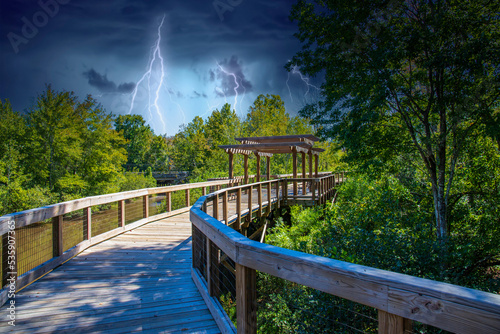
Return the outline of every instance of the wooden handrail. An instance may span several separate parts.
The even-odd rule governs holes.
[[[500,296],[472,289],[331,259],[260,243],[247,238],[234,229],[221,222],[203,211],[204,204],[215,196],[227,198],[228,194],[236,189],[239,197],[242,191],[273,183],[282,184],[282,191],[290,180],[282,179],[225,189],[202,197],[191,208],[190,217],[192,225],[236,264],[237,333],[256,333],[256,302],[254,294],[256,270],[362,304],[379,309],[379,333],[403,333],[412,320],[457,333],[500,333]],[[312,196],[319,203],[324,203],[333,192],[335,186],[339,181],[339,175],[315,179],[293,179],[292,181],[307,181],[316,184],[317,194]],[[193,277],[213,314],[221,312],[212,294],[204,293],[204,289],[210,289],[211,282],[199,283],[203,279],[197,269],[193,268]],[[230,333],[235,330],[225,316],[215,317],[223,332]],[[193,253],[198,246],[193,242]],[[241,216],[243,212],[237,212],[236,216]],[[287,201],[283,195],[281,201]]]
[[[206,194],[206,187],[215,187],[226,186],[234,184],[234,180],[222,180],[220,181],[203,182],[144,189],[84,198],[1,216],[0,221],[0,234],[3,240],[2,245],[2,251],[5,257],[12,249],[16,255],[18,253],[17,244],[18,240],[10,244],[5,241],[8,233],[14,227],[14,231],[27,226],[52,219],[53,225],[53,235],[52,243],[53,255],[51,259],[29,270],[21,275],[17,275],[17,268],[11,267],[6,271],[7,261],[4,261],[2,272],[4,276],[9,271],[15,282],[15,289],[18,290],[34,281],[92,245],[152,221],[168,217],[177,214],[188,211],[190,206],[190,189],[203,188],[202,194]],[[63,215],[82,209],[86,212],[87,219],[84,223],[87,230],[85,240],[63,252]],[[119,227],[92,237],[92,207],[114,203],[118,203],[120,215]],[[143,218],[128,225],[125,224],[125,200],[142,197],[143,203]],[[166,212],[150,216],[149,211],[148,195],[166,194]],[[176,191],[186,191],[185,207],[172,211],[171,194]],[[0,305],[6,303],[11,282],[7,286],[2,276],[2,290],[0,290]],[[14,264],[17,267],[17,258]]]

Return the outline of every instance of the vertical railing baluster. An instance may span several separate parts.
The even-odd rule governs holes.
[[[189,188],[185,190],[186,203],[186,207],[190,207],[190,190]]]
[[[171,192],[167,192],[166,195],[166,200],[167,212],[171,212],[172,210],[172,199]]]
[[[236,230],[241,230],[241,197],[242,191],[241,193],[241,188],[238,188],[237,190],[236,203],[237,217],[235,227]]]
[[[60,216],[53,217],[52,220],[53,226],[52,224],[53,238],[52,240],[53,244],[53,257],[57,257],[62,255],[63,253],[63,215],[58,215]]]
[[[125,202],[124,200],[120,200],[119,203],[119,215],[120,227],[125,227]]]
[[[144,195],[143,198],[143,218],[149,218],[149,195]]]
[[[85,210],[86,212],[86,223],[87,233],[86,238],[87,240],[91,240],[92,236],[92,212],[91,207],[87,207]]]
[[[225,222],[226,225],[228,225],[228,193],[226,190],[223,194],[223,218]]]

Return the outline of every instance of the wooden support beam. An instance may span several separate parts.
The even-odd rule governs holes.
[[[268,215],[271,211],[271,184],[269,181],[267,184],[267,203],[268,201],[267,211]]]
[[[52,224],[53,230],[53,257],[57,257],[62,255],[63,253],[63,215],[61,215],[52,218],[53,226]]]
[[[244,155],[244,183],[247,184],[248,184],[248,155]]]
[[[293,161],[293,178],[296,179],[297,177],[297,151],[294,147],[292,155]],[[296,196],[297,194],[297,182],[295,181],[293,181],[293,195]]]
[[[266,180],[270,181],[270,174],[271,176],[270,169],[270,158],[268,155],[266,158]]]
[[[319,156],[317,155],[315,155],[315,177],[317,178],[319,174],[318,169],[319,171]]]
[[[206,189],[206,187],[202,187],[202,196],[205,196],[207,194]]]
[[[231,152],[228,153],[229,157],[229,179],[233,179],[233,153]]]
[[[302,168],[302,178],[304,178],[305,179],[307,177],[306,170],[306,154],[303,152],[301,152]],[[307,193],[306,188],[306,182],[304,181],[302,183],[302,195],[304,195]]]
[[[124,200],[120,200],[119,203],[119,213],[120,225],[121,227],[125,227],[125,202]]]
[[[186,203],[186,207],[189,207],[190,205],[190,189],[186,189],[185,191]]]
[[[237,307],[236,305],[237,313],[237,334],[257,334],[257,312],[256,279],[256,271],[254,270],[236,263],[236,297]]]
[[[378,310],[378,334],[397,334],[412,333],[412,321],[403,317],[380,310]]]
[[[280,185],[279,181],[276,181],[275,188],[276,186],[276,207],[277,209],[280,208]]]
[[[86,234],[86,240],[90,240],[92,237],[92,218],[91,207],[86,207],[88,208],[84,209],[85,215],[87,233]]]
[[[249,188],[247,191],[248,197],[247,195],[248,201],[248,207],[249,213],[247,216],[247,222],[250,223],[252,219],[252,198],[253,186],[249,186]]]
[[[219,220],[219,209],[218,204],[219,200],[219,196],[220,195],[216,194],[213,199],[213,217],[218,220]]]
[[[228,213],[229,215],[228,208],[228,194],[226,190],[222,195],[223,201],[223,218],[225,222],[226,225],[228,225]]]
[[[143,198],[143,218],[148,218],[149,216],[149,195],[144,195]]]
[[[257,191],[258,201],[259,207],[257,215],[259,218],[262,217],[262,184],[259,183],[257,186]]]
[[[308,156],[308,164],[309,174],[309,178],[313,178],[313,173],[312,158],[313,160],[312,155],[313,157],[312,151],[309,151]]]
[[[166,195],[166,206],[167,212],[171,212],[172,210],[171,193],[172,192],[167,192]]]
[[[260,182],[260,155],[256,155],[256,182]]]
[[[237,217],[235,227],[235,229],[239,231],[241,228],[241,198],[242,193],[241,188],[238,188],[237,190],[236,203]]]

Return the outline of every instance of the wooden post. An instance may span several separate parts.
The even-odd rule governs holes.
[[[405,318],[380,310],[378,310],[378,334],[402,334],[408,332],[412,332],[412,320]]]
[[[168,192],[166,194],[166,200],[167,212],[171,212],[172,210],[171,194],[172,193]]]
[[[317,178],[319,174],[318,169],[319,171],[319,156],[317,153],[315,156],[315,177]]]
[[[297,177],[297,151],[296,147],[293,147],[292,158],[293,156],[293,178],[296,179]],[[297,196],[297,182],[295,181],[293,181],[293,195],[296,196]]]
[[[120,227],[125,227],[125,202],[124,200],[120,200],[119,203],[119,211],[120,223]]]
[[[268,156],[266,156],[266,176],[268,182],[270,179],[270,157]]]
[[[311,187],[312,197],[313,205],[316,205],[315,200],[316,202],[316,194],[315,196],[316,190],[316,180],[312,180],[314,181],[311,181]]]
[[[248,155],[245,154],[244,157],[244,183],[247,184],[248,184]]]
[[[249,188],[247,192],[248,196],[248,207],[249,213],[247,217],[248,224],[249,223],[250,223],[252,219],[252,207],[253,203],[252,202],[252,198],[253,186],[249,186]]]
[[[256,182],[260,182],[260,156],[257,152],[256,154],[256,158],[257,162],[256,168],[257,170],[256,177]]]
[[[241,188],[240,188],[237,189],[236,207],[237,213],[237,217],[235,227],[235,229],[239,231],[241,228],[241,193],[242,195]]]
[[[281,182],[283,182],[282,187],[282,191],[283,205],[286,205],[288,193],[288,184],[286,178]]]
[[[63,215],[60,215],[52,218],[53,226],[53,257],[57,257],[62,255],[63,253]]]
[[[257,216],[260,218],[261,216],[262,218],[262,184],[259,183],[257,186],[258,203],[259,207]]]
[[[186,203],[186,207],[189,207],[190,205],[190,189],[186,189],[185,191]]]
[[[91,207],[87,207],[85,210],[86,216],[86,225],[87,231],[86,240],[91,240],[92,236],[92,230]]]
[[[233,179],[233,153],[231,152],[227,153],[229,154],[229,179]]]
[[[312,162],[313,158],[312,160],[313,153],[312,155],[312,151],[311,149],[308,153],[308,164],[309,174],[309,178],[313,178],[313,170]]]
[[[304,178],[305,179],[307,177],[306,170],[306,154],[303,152],[301,152],[302,164],[302,178]],[[306,193],[306,182],[304,181],[302,183],[302,195],[305,195]]]
[[[280,188],[279,181],[276,181],[276,208],[280,208],[280,196],[279,192]]]
[[[213,212],[214,216],[213,217],[217,220],[219,220],[219,207],[218,209],[219,196],[217,193],[214,197],[213,202]]]
[[[206,187],[202,187],[202,196],[206,196]]]
[[[256,271],[254,270],[236,263],[236,291],[237,307],[236,305],[237,313],[237,334],[253,334],[257,333],[257,319],[256,312],[257,314],[256,289]]]
[[[223,194],[223,218],[225,222],[226,226],[228,223],[228,194],[226,190]]]
[[[149,195],[145,195],[144,197],[143,195],[143,218],[148,218],[149,216]]]
[[[268,204],[267,211],[269,215],[271,211],[271,182],[268,182],[267,185],[267,200]]]

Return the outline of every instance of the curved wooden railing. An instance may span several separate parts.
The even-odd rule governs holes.
[[[237,180],[222,180],[216,181],[195,183],[138,190],[84,198],[11,214],[0,217],[1,253],[1,278],[0,305],[4,304],[10,294],[31,283],[92,245],[152,221],[188,211],[191,204],[199,197],[206,194],[207,188],[216,189],[237,184]]]
[[[403,333],[411,330],[412,320],[457,333],[500,333],[500,296],[472,289],[340,261],[281,248],[254,241],[241,234],[243,217],[251,215],[256,211],[262,213],[266,207],[279,207],[291,199],[322,203],[334,195],[332,190],[338,182],[330,176],[316,179],[281,179],[224,189],[201,197],[192,207],[190,215],[193,228],[193,265],[192,276],[220,327],[224,333],[232,333],[236,330],[220,303],[216,277],[224,256],[234,262],[237,328],[238,333],[256,333],[256,270],[261,272],[378,309],[378,333]],[[288,182],[309,182],[311,192],[301,195],[289,194]],[[252,194],[257,189],[259,194],[262,188],[267,188],[268,197],[258,195],[258,203],[253,203]],[[235,212],[229,212],[227,199],[231,196],[236,197]],[[219,220],[221,200],[223,219]],[[241,202],[246,191],[248,201]],[[212,213],[206,213],[211,203]],[[269,189],[276,189],[273,194]]]

